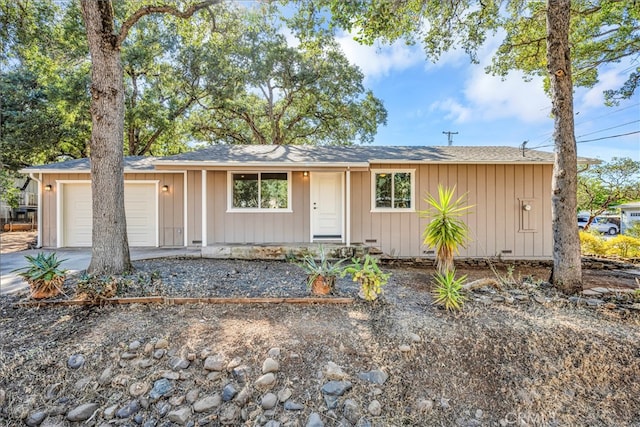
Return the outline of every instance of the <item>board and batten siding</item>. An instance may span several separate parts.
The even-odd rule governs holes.
[[[432,250],[422,244],[422,233],[429,220],[420,217],[417,212],[371,212],[371,178],[376,169],[415,169],[416,210],[426,210],[425,194],[429,193],[437,197],[438,183],[448,187],[456,186],[456,197],[467,193],[467,202],[474,207],[462,218],[469,225],[471,240],[467,247],[460,250],[460,257],[488,257],[497,256],[517,258],[548,258],[552,256],[551,211],[551,187],[552,165],[481,164],[445,165],[377,164],[371,166],[371,172],[351,172],[351,242],[379,247],[386,255],[404,257],[418,257],[427,255],[427,251]],[[532,210],[524,211],[523,205],[530,205]]]
[[[303,176],[303,172],[297,171],[291,172],[292,212],[227,212],[228,194],[227,171],[208,171],[207,176],[207,244],[298,243],[310,242],[310,195],[309,178]]]
[[[148,181],[158,181],[158,196],[159,246],[184,246],[184,175],[180,173],[173,174],[163,173],[128,173],[124,177],[125,181],[143,180]],[[41,246],[46,247],[57,247],[57,181],[90,181],[90,174],[43,174],[42,181],[42,187],[49,184],[53,187],[51,191],[42,191],[42,239]],[[160,191],[163,185],[169,185],[169,191],[165,192]]]

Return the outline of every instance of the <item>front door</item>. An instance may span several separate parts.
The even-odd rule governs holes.
[[[311,176],[311,204],[312,236],[314,240],[321,239],[342,239],[343,203],[342,186],[343,174],[339,172],[314,172]]]

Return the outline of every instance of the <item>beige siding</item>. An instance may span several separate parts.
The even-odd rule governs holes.
[[[173,174],[161,173],[137,173],[135,174],[125,174],[125,180],[136,180],[159,181],[158,215],[159,227],[159,246],[184,246],[184,203],[184,175],[180,173]],[[52,185],[52,191],[42,191],[42,247],[57,247],[57,219],[56,182],[66,180],[90,181],[90,174],[43,174],[42,186],[49,184]],[[161,192],[162,185],[169,185],[169,191],[165,193]]]
[[[471,243],[461,250],[460,256],[473,257],[485,257],[496,256],[524,258],[547,258],[552,255],[550,198],[552,165],[396,165],[380,164],[371,169],[416,169],[416,205],[418,210],[428,209],[424,197],[426,193],[437,195],[437,185],[456,186],[456,195],[468,194],[468,202],[474,206],[464,219],[471,229]],[[352,177],[352,198],[351,239],[353,243],[363,243],[378,247],[387,254],[395,256],[425,256],[430,249],[422,245],[422,231],[428,222],[428,218],[420,218],[419,213],[401,212],[397,213],[371,212],[371,174],[367,172],[353,172]],[[524,212],[522,208],[523,201],[532,205],[531,211]]]
[[[207,244],[279,243],[294,243],[308,242],[310,238],[310,195],[309,178],[303,176],[302,172],[296,171],[291,173],[292,181],[292,212],[264,212],[255,213],[227,212],[227,171],[209,171],[207,175]]]

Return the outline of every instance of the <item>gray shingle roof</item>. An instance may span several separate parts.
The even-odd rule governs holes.
[[[290,146],[256,145],[243,146],[239,145],[216,145],[190,152],[159,159],[154,163],[158,165],[207,164],[288,163],[316,163],[325,164],[386,162],[473,163],[554,163],[554,153],[531,150],[527,150],[524,156],[520,148],[499,146],[420,146]]]
[[[28,167],[21,170],[23,172],[58,172],[90,172],[90,163],[89,158],[83,158],[48,164]],[[128,156],[124,158],[124,167],[125,171],[150,171],[154,170],[153,162],[159,158],[155,157],[135,156]]]
[[[245,165],[263,165],[330,166],[352,165],[365,166],[372,163],[529,163],[543,163],[552,164],[554,160],[554,153],[532,150],[526,150],[524,154],[520,148],[501,146],[289,146],[267,145],[215,145],[178,155],[159,158],[155,157],[131,156],[125,158],[124,163],[125,171],[153,171],[156,166]],[[89,158],[24,168],[21,172],[45,172],[49,173],[64,172],[90,172]],[[597,163],[597,160],[580,158],[580,163]]]

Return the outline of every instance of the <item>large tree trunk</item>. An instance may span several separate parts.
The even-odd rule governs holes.
[[[557,288],[567,293],[575,293],[582,289],[582,277],[580,243],[576,221],[577,207],[577,151],[574,130],[573,95],[569,41],[570,17],[571,0],[547,0],[547,64],[551,79],[552,111],[554,118],[554,132],[555,158],[552,185],[553,272],[552,270],[552,281]]]
[[[126,230],[126,222],[124,202],[123,146],[124,128],[124,99],[123,72],[120,61],[120,53],[117,37],[114,31],[114,19],[111,1],[105,0],[81,0],[82,12],[86,28],[88,43],[92,61],[91,102],[92,130],[90,148],[93,220],[92,243],[92,258],[88,271],[95,274],[121,274],[132,269]]]

